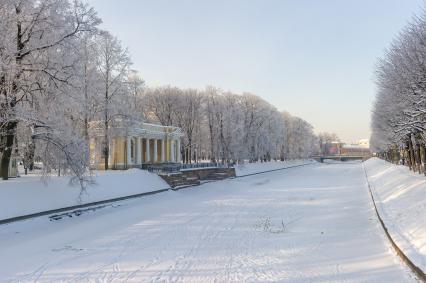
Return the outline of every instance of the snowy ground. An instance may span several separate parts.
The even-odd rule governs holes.
[[[315,162],[312,160],[290,160],[288,161],[282,161],[284,162],[279,161],[263,162],[250,163],[240,164],[235,166],[236,175],[239,176],[251,174],[273,170],[280,169],[288,167],[300,165]]]
[[[60,177],[52,176],[45,182],[41,181],[40,176],[36,175],[23,175],[19,178],[12,178],[7,181],[0,181],[0,220],[44,211],[87,203],[136,194],[169,188],[168,184],[162,179],[155,174],[136,169],[121,171],[94,171],[94,178],[95,184],[89,187],[86,193],[80,194],[80,189],[77,185],[73,187],[69,185],[69,177]],[[294,160],[296,161],[256,163],[250,163],[236,166],[236,170],[237,176],[293,166],[311,162],[306,160]]]
[[[169,188],[168,184],[158,176],[149,172],[137,169],[132,169],[125,171],[96,171],[94,177],[95,184],[88,189],[87,192],[80,195],[80,187],[76,186],[73,187],[69,185],[69,177],[50,177],[47,182],[42,182],[40,176],[34,175],[23,176],[19,178],[12,178],[7,181],[0,181],[0,220],[23,215],[70,206],[135,194]]]
[[[426,177],[410,171],[407,166],[397,166],[376,158],[366,161],[365,166],[369,180],[377,201],[380,214],[393,238],[408,257],[421,269],[426,272]]]
[[[414,282],[413,278],[394,253],[383,234],[373,210],[361,164],[317,164],[260,175],[206,184],[198,187],[121,202],[121,206],[102,209],[75,217],[51,222],[43,218],[0,226],[0,282],[253,282]]]

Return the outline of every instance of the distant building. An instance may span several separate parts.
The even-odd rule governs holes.
[[[369,139],[362,139],[358,141],[358,145],[366,148],[369,148]]]
[[[108,165],[110,169],[117,169],[140,168],[145,164],[172,163],[179,163],[181,160],[181,152],[180,152],[182,132],[180,128],[172,126],[165,126],[140,122],[132,122],[120,120],[116,120],[111,127],[109,137],[110,135],[109,148]],[[94,169],[104,169],[104,156],[102,152],[103,134],[102,123],[98,122],[91,122],[89,151],[90,155],[90,166]]]
[[[360,140],[358,143],[354,144],[347,144],[340,142],[324,142],[322,145],[321,152],[323,156],[368,156],[372,153],[370,153],[368,140]]]
[[[321,153],[324,156],[329,156],[340,155],[340,150],[343,144],[344,143],[338,142],[325,142],[322,144]]]
[[[369,148],[362,145],[357,144],[353,145],[346,145],[346,144],[341,147],[341,155],[344,156],[370,156],[371,154]]]

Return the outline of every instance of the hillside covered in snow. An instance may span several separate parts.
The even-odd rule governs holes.
[[[424,175],[420,175],[411,171],[405,166],[398,166],[377,158],[373,158],[365,162],[365,167],[371,187],[375,196],[379,212],[385,223],[392,237],[397,244],[412,261],[425,272],[426,270],[426,179]]]

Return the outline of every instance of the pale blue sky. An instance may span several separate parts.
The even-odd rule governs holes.
[[[102,27],[115,34],[130,51],[134,66],[150,86],[168,84],[183,87],[203,88],[208,84],[239,93],[245,91],[257,94],[281,110],[285,110],[310,122],[317,132],[322,131],[336,132],[342,139],[348,142],[369,137],[371,104],[374,98],[375,89],[373,72],[377,58],[411,17],[423,7],[423,0],[309,0],[256,1],[244,0],[179,1],[153,0],[149,1],[135,0],[87,0],[98,12],[103,21]]]

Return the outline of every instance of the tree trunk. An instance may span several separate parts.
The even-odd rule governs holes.
[[[411,171],[412,169],[412,163],[410,151],[409,142],[407,139],[405,153],[406,155],[408,166]]]
[[[104,100],[105,98],[104,105],[105,109],[104,110],[104,135],[103,148],[104,166],[104,170],[108,170],[109,168],[109,139],[109,133],[108,135],[109,127],[109,117],[108,112],[109,98],[109,68],[107,68],[108,72],[107,71],[107,76],[105,84],[105,95]]]
[[[188,140],[189,144],[188,150],[189,152],[188,156],[189,158],[188,163],[190,163],[191,165],[193,157],[192,154],[192,139],[189,138]]]
[[[411,170],[416,171],[416,165],[415,161],[414,154],[413,146],[411,136],[409,136],[408,144],[409,146],[409,152],[411,168],[409,169],[413,169]]]
[[[210,157],[212,163],[216,162],[215,154],[214,149],[214,132],[213,125],[209,117],[209,122],[210,140],[210,152],[211,156]]]
[[[416,158],[418,173],[421,174],[422,174],[422,168],[421,159],[420,150],[420,146],[417,142],[416,144],[416,151],[415,149]]]
[[[423,162],[423,170],[425,177],[426,175],[426,146],[424,145],[422,146],[423,152],[422,158]]]
[[[13,120],[6,122],[2,124],[4,131],[1,135],[2,136],[1,141],[4,142],[4,147],[1,158],[0,163],[0,175],[3,180],[8,180],[9,174],[9,167],[12,150],[16,134],[16,131],[18,122]],[[9,99],[10,99],[9,105],[5,104],[13,113],[16,105],[16,96],[18,92],[18,83],[20,79],[22,72],[22,51],[25,46],[25,44],[22,39],[23,38],[22,25],[21,20],[17,20],[16,27],[17,27],[16,34],[16,43],[17,51],[14,58],[15,60],[17,72],[12,83],[12,88]],[[17,7],[15,10],[17,18],[18,19],[20,18],[21,8]]]
[[[24,160],[25,175],[27,175],[28,168],[31,172],[34,168],[34,164],[35,148],[35,143],[33,139],[32,139],[28,141],[27,144],[24,154]]]
[[[107,170],[109,169],[109,143],[108,130],[109,124],[107,118],[104,123],[104,143],[103,145],[104,169]]]
[[[87,143],[88,146],[89,144],[89,121],[87,116],[85,113],[84,123],[84,127],[83,132],[84,130],[83,134],[85,139]]]
[[[87,143],[88,146],[89,144],[89,105],[88,84],[88,58],[87,41],[85,41],[84,44],[85,51],[84,66],[84,100],[85,98],[84,105],[84,133],[83,133]]]
[[[12,122],[6,122],[4,126],[5,131],[4,140],[5,144],[4,145],[4,149],[1,156],[0,165],[0,176],[1,176],[3,180],[8,180],[9,174],[9,167],[12,151],[15,138],[17,124],[18,123],[14,121]]]

